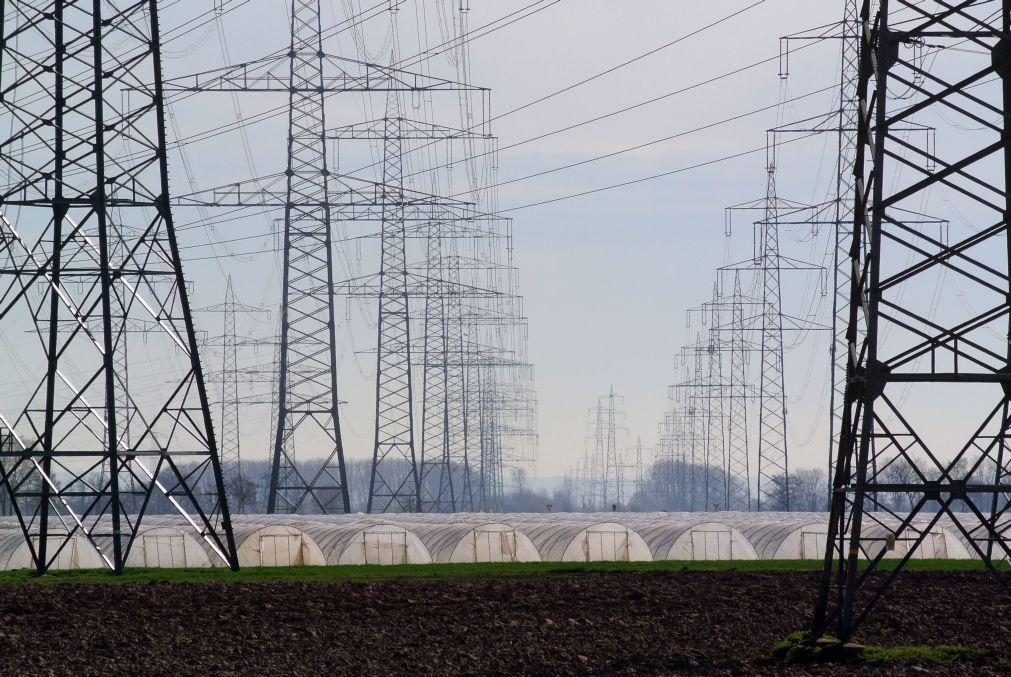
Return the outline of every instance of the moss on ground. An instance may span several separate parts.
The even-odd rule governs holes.
[[[825,637],[821,642],[815,643],[807,632],[796,632],[787,637],[773,649],[770,662],[790,665],[820,663],[833,663],[875,665],[889,665],[948,666],[956,664],[976,663],[984,661],[992,654],[988,651],[971,647],[946,645],[932,646],[865,646],[841,644],[831,637]]]

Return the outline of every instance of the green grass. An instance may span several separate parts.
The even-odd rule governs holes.
[[[875,646],[865,647],[862,654],[862,659],[866,662],[947,665],[958,663],[969,663],[982,661],[991,655],[988,651],[970,647],[941,645],[939,646]]]
[[[441,564],[385,566],[372,565],[356,566],[246,568],[234,573],[226,569],[128,569],[121,575],[117,576],[105,570],[86,570],[57,572],[41,577],[25,570],[0,572],[0,584],[123,583],[173,582],[178,583],[235,582],[365,582],[389,580],[523,579],[592,574],[715,571],[762,572],[819,572],[823,563],[815,560],[757,560],[753,561],[664,561],[660,562],[516,563]],[[912,560],[906,569],[916,571],[984,571],[982,563],[975,560]],[[886,560],[881,567],[887,569],[895,564]]]
[[[948,666],[960,663],[976,663],[987,659],[992,654],[985,650],[970,647],[945,645],[931,646],[908,645],[904,646],[862,646],[846,647],[836,644],[813,644],[808,641],[808,634],[801,632],[792,634],[775,647],[768,662],[791,665],[821,663],[870,664],[882,665],[895,664],[927,666]]]

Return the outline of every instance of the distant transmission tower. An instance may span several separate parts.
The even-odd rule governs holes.
[[[467,445],[467,430],[463,415],[465,391],[464,375],[465,361],[462,327],[461,299],[476,292],[461,289],[456,240],[464,234],[474,236],[473,231],[452,224],[460,215],[449,210],[408,231],[402,198],[398,204],[394,195],[404,189],[393,182],[380,197],[399,211],[397,223],[386,222],[379,236],[384,257],[376,293],[382,315],[389,325],[390,279],[401,278],[403,290],[400,297],[407,305],[400,309],[398,317],[417,317],[409,298],[422,298],[421,372],[422,382],[420,453],[415,449],[422,512],[448,512],[474,508]],[[399,102],[389,101],[396,113],[380,120],[348,125],[328,131],[328,138],[339,141],[363,140],[382,143],[398,163],[404,153],[403,142],[445,143],[488,136],[484,132],[461,130],[406,118],[399,114]],[[379,335],[385,359],[381,373],[389,391],[397,382],[386,362],[402,354],[409,360],[416,348],[405,349],[410,336],[409,327],[404,322],[397,326],[409,332],[392,343],[389,330]],[[421,237],[425,243],[425,276],[419,280],[410,274],[405,245],[409,237]],[[410,453],[399,459],[380,455],[376,475],[381,478],[408,471]],[[384,415],[384,435],[414,437],[413,415],[402,419],[408,427],[396,434]],[[408,381],[400,370],[401,388],[391,390],[387,406],[395,395],[402,404],[405,400]],[[414,485],[397,483],[399,500],[408,496]],[[350,295],[372,298],[372,291],[351,286]],[[398,241],[404,244],[403,254],[390,257]],[[400,510],[400,500],[385,505]]]
[[[589,427],[591,443],[584,462],[588,477],[588,502],[591,509],[609,511],[614,506],[623,506],[625,495],[623,481],[623,459],[618,447],[618,433],[621,428],[619,421],[621,414],[617,407],[622,400],[621,396],[616,394],[612,385],[608,394],[599,398],[597,405],[590,410],[591,421]]]
[[[617,443],[616,397],[612,386],[607,397],[606,438],[606,462],[604,480],[604,510],[608,509],[611,504],[621,507],[624,501],[622,475],[622,463]],[[613,489],[609,505],[607,492],[609,484]]]
[[[835,221],[834,235],[832,340],[830,352],[832,358],[828,463],[827,477],[831,478],[833,457],[839,442],[845,395],[847,352],[848,305],[852,273],[849,252],[852,238],[853,194],[853,175],[859,119],[857,88],[859,76],[861,22],[859,16],[859,0],[845,0],[842,27],[841,61],[838,121],[838,156],[836,170]]]
[[[241,446],[240,405],[238,350],[240,346],[236,328],[236,317],[239,312],[251,314],[264,313],[263,309],[238,303],[230,274],[226,281],[224,300],[221,304],[196,309],[196,313],[207,313],[220,314],[222,318],[222,334],[202,341],[202,345],[220,347],[222,359],[220,373],[214,375],[219,379],[221,388],[220,417],[220,451],[222,470],[226,491],[237,500],[242,500],[235,495],[241,475]],[[233,510],[237,504],[233,500]]]
[[[394,91],[387,94],[384,141],[382,199],[383,206],[377,352],[375,441],[367,512],[413,512],[422,510],[414,436],[413,397],[410,340],[410,323],[404,206],[400,99]]]
[[[750,454],[748,440],[748,394],[747,355],[748,347],[745,330],[744,302],[739,271],[735,271],[733,293],[731,297],[731,336],[730,340],[731,368],[728,397],[729,407],[727,445],[727,479],[728,511],[751,511],[751,493]]]
[[[450,321],[446,312],[446,300],[442,288],[442,278],[446,269],[442,251],[443,245],[441,223],[432,223],[429,227],[426,239],[426,262],[428,279],[424,299],[422,385],[421,463],[420,474],[421,509],[425,512],[453,512],[456,503],[449,452],[450,439],[448,385],[449,340],[448,333]]]
[[[706,400],[706,417],[705,496],[704,509],[729,509],[729,491],[728,484],[730,476],[727,460],[726,431],[726,419],[724,413],[724,399],[726,387],[723,374],[723,362],[724,342],[721,336],[722,305],[715,293],[714,300],[709,305],[709,322],[706,375],[707,386],[705,394]],[[721,490],[717,490],[716,483],[711,480],[715,469],[719,469],[723,477]]]
[[[122,571],[152,498],[180,513],[214,554],[234,568],[238,566],[203,374],[170,207],[158,2],[78,3],[11,0],[3,3],[0,48],[0,91],[10,114],[10,134],[0,141],[0,160],[11,177],[0,193],[0,325],[11,332],[35,331],[41,351],[24,347],[16,359],[35,368],[34,385],[22,393],[6,389],[7,410],[13,417],[0,416],[0,438],[12,437],[15,445],[0,447],[0,480],[10,497],[37,572],[46,572],[83,535],[113,570]],[[134,367],[129,383],[124,370],[139,352],[125,348],[136,334],[145,337],[144,353],[176,366],[154,377]],[[0,357],[0,373],[14,374],[13,355]]]
[[[268,501],[268,512],[345,512],[350,510],[339,415],[334,296],[338,294],[375,298],[382,294],[382,282],[369,276],[334,283],[333,220],[389,222],[391,206],[384,184],[338,173],[328,166],[327,140],[334,137],[326,126],[325,103],[329,95],[345,93],[456,91],[462,86],[445,80],[328,54],[323,49],[319,0],[291,0],[291,45],[285,53],[250,62],[177,78],[166,83],[166,92],[276,92],[288,96],[289,125],[287,165],[280,188],[276,178],[253,178],[181,196],[179,204],[191,206],[283,208],[284,214],[282,303],[275,433]],[[401,219],[426,222],[461,203],[411,192],[408,208],[400,204]],[[416,482],[408,488],[414,495],[398,502],[417,506]]]
[[[779,245],[779,219],[777,199],[775,147],[773,143],[767,171],[767,191],[764,217],[761,223],[761,254],[760,264],[762,284],[761,345],[759,412],[757,509],[790,511],[786,393],[784,367],[783,316],[781,289],[781,257]]]
[[[222,470],[227,491],[241,476],[241,468],[239,402],[236,323],[236,303],[231,276],[227,279],[223,313],[223,340],[221,420],[221,454]]]
[[[760,215],[755,224],[758,236],[753,260],[720,268],[722,274],[734,273],[736,286],[739,273],[746,272],[756,277],[758,297],[753,302],[758,309],[757,315],[745,318],[746,331],[758,334],[756,349],[760,355],[758,381],[757,499],[756,509],[768,511],[788,511],[790,506],[787,413],[784,360],[784,333],[788,331],[812,332],[829,329],[809,319],[784,312],[782,273],[824,273],[823,267],[787,256],[780,249],[780,231],[786,227],[801,225],[811,228],[819,223],[819,207],[806,205],[779,197],[776,184],[778,136],[784,129],[769,130],[769,141],[767,145],[766,192],[765,198],[727,208],[729,220],[735,212],[752,211]]]

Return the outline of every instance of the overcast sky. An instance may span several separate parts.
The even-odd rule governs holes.
[[[765,152],[614,190],[514,211],[515,254],[530,327],[530,358],[535,363],[540,412],[539,475],[560,475],[582,455],[588,409],[612,386],[624,397],[629,444],[638,435],[652,449],[667,402],[667,387],[678,378],[676,362],[681,346],[692,341],[700,327],[686,327],[685,310],[711,297],[716,267],[752,256],[753,232],[747,219],[735,220],[732,238],[725,237],[725,207],[759,198],[765,193]],[[502,186],[500,201],[504,210],[693,165],[765,146],[766,129],[835,108],[839,41],[829,39],[790,57],[790,79],[781,79],[779,59],[616,116],[501,153],[499,179],[505,181],[673,135],[766,107],[766,111],[601,161]],[[754,4],[755,0],[721,0],[717,2],[564,0],[471,43],[472,81],[493,89],[494,112],[500,115],[677,39]],[[494,122],[503,146],[694,85],[780,54],[780,38],[838,21],[838,3],[803,0],[767,0],[730,19],[626,67]],[[167,77],[222,65],[224,49],[235,63],[287,48],[287,25],[282,2],[255,0],[222,18],[226,39],[221,42],[216,31],[199,31],[171,43],[166,52]],[[823,465],[827,440],[828,335],[824,332],[787,337],[791,453],[793,466]],[[236,277],[242,302],[276,308],[280,285],[273,256],[249,256],[230,262],[204,260],[208,235],[182,229],[187,276],[212,297],[227,273]],[[373,407],[372,357],[359,355],[370,337],[344,338],[341,352],[346,444],[350,457],[370,456]],[[835,137],[824,135],[784,148],[779,159],[779,195],[807,203],[821,202],[831,193]],[[207,187],[251,175],[235,135],[187,147],[196,184]],[[235,117],[228,95],[203,95],[173,103],[174,134],[186,135],[207,127],[210,117]],[[263,176],[283,170],[283,121],[275,120],[248,130],[256,171]],[[789,311],[828,323],[831,298],[818,294],[818,276],[798,274],[787,281]],[[252,234],[240,251],[272,246],[269,218],[254,216],[242,221],[218,223],[211,237],[228,238]],[[827,233],[800,228],[783,232],[783,247],[791,257],[825,263]],[[407,0],[398,14],[403,56],[418,39],[416,15],[437,16],[435,0]],[[469,22],[473,28],[531,4],[526,0],[470,0]],[[244,421],[244,457],[266,457],[264,417]],[[162,23],[176,25],[194,8],[182,2],[166,6]],[[270,319],[244,320],[246,333],[265,335],[276,322],[276,311]],[[358,121],[363,114],[339,107],[328,113],[333,126]],[[246,116],[284,102],[244,99],[241,105]],[[175,193],[188,186],[178,155],[171,165]],[[380,29],[366,34],[377,59],[387,47]],[[328,20],[344,13],[353,0],[324,3]],[[345,34],[326,48],[353,55],[355,43]],[[776,103],[828,87],[826,91],[777,108]],[[265,349],[243,358],[248,365],[267,358]],[[197,216],[177,209],[177,221],[185,225]],[[432,59],[432,72],[445,72],[446,61]],[[210,333],[220,318],[202,320]],[[197,305],[221,302],[201,295]]]

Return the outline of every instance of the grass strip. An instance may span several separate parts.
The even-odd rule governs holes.
[[[821,570],[823,562],[816,560],[737,560],[727,561],[592,562],[584,563],[557,562],[396,565],[266,567],[251,567],[235,572],[222,568],[176,569],[127,568],[123,574],[117,576],[106,570],[75,570],[54,572],[41,577],[28,570],[0,571],[0,585],[20,584],[107,583],[113,584],[166,582],[171,583],[202,583],[313,582],[332,583],[395,580],[527,579],[584,575],[588,574],[722,572],[762,573],[767,572],[816,572]],[[985,571],[982,562],[975,560],[911,560],[905,569],[912,571]],[[886,571],[894,565],[885,560],[879,568]]]
[[[828,637],[817,643],[812,641],[809,634],[801,631],[792,634],[774,648],[770,659],[761,662],[769,664],[795,665],[829,663],[852,665],[880,665],[950,666],[956,664],[977,663],[987,660],[991,655],[990,651],[971,647],[947,645],[929,646],[912,645],[896,646],[864,646],[839,643]]]

